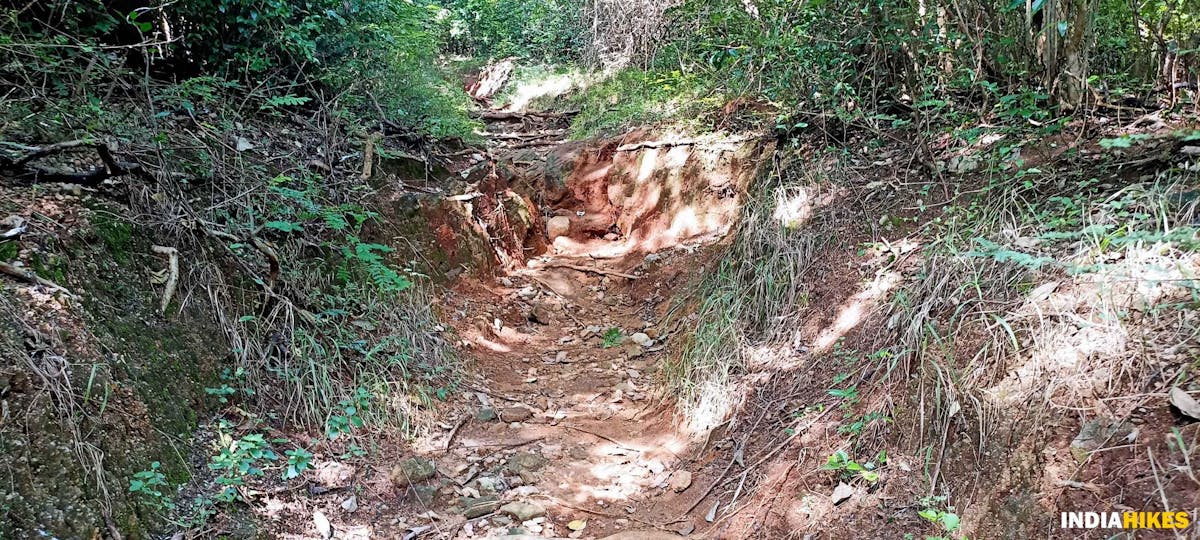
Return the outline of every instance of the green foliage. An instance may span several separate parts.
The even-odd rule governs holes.
[[[881,451],[873,461],[861,464],[853,460],[845,450],[839,450],[828,458],[822,469],[836,472],[841,476],[849,478],[858,477],[872,484],[878,481],[880,477],[877,469],[886,463],[887,457],[885,452]]]
[[[79,77],[152,75],[180,82],[165,88],[159,99],[163,108],[195,114],[200,104],[218,97],[220,89],[239,88],[257,103],[258,110],[273,114],[307,105],[325,96],[340,95],[336,106],[353,116],[376,117],[381,109],[393,123],[435,137],[468,137],[476,125],[465,116],[466,97],[457,83],[445,79],[435,58],[441,44],[440,9],[429,0],[199,0],[184,2],[151,1],[150,8],[122,14],[99,0],[48,0],[21,10],[0,7],[0,49],[19,47],[21,62],[0,66],[0,73],[13,68],[17,77],[34,70],[56,75],[51,94],[69,98],[90,82]],[[116,50],[129,50],[131,62]],[[135,47],[139,43],[153,43],[154,47]],[[162,34],[169,27],[175,35]],[[105,100],[95,99],[98,108]]]
[[[129,261],[132,245],[134,228],[132,224],[121,218],[108,213],[97,212],[92,219],[93,229],[111,255],[117,262],[124,263]]]
[[[245,485],[246,478],[263,476],[262,466],[267,462],[278,461],[278,456],[272,449],[262,434],[253,433],[234,441],[212,458],[209,468],[217,472],[216,483],[223,488],[215,499],[224,502],[234,502],[237,494],[236,487]]]
[[[282,480],[289,480],[298,477],[311,467],[312,453],[302,448],[298,448],[284,452],[287,459],[287,465],[282,475]]]
[[[615,133],[635,125],[647,125],[662,121],[674,121],[697,127],[705,112],[719,107],[723,100],[722,94],[715,92],[711,82],[698,74],[686,73],[679,70],[654,70],[626,69],[609,78],[588,86],[585,91],[567,98],[568,106],[580,109],[580,113],[573,121],[570,134],[575,138],[585,138]]]
[[[6,240],[4,241],[0,241],[0,262],[8,262],[16,259],[19,254],[19,249],[17,241]]]
[[[389,266],[382,254],[392,253],[394,249],[381,244],[363,243],[355,236],[349,236],[348,241],[349,245],[343,248],[343,255],[348,263],[357,267],[369,277],[376,287],[385,292],[400,292],[412,287],[412,281]]]
[[[918,515],[934,524],[938,525],[946,532],[952,533],[958,530],[960,526],[960,517],[952,511],[955,509],[951,506],[943,506],[946,500],[946,496],[929,496],[921,499],[920,504],[922,508],[918,513]]]
[[[225,367],[219,376],[223,383],[218,387],[209,387],[205,388],[205,394],[216,396],[221,404],[227,404],[235,396],[240,393],[246,396],[255,396],[256,390],[245,382],[245,369],[240,367],[234,368]]]
[[[129,492],[139,497],[142,502],[156,509],[173,509],[175,505],[165,490],[170,487],[165,476],[160,470],[160,465],[159,461],[153,461],[149,470],[145,470],[135,473],[130,481]]]
[[[584,46],[585,27],[581,3],[567,0],[443,0],[444,9],[438,13],[437,19],[451,51],[483,57],[501,58],[515,56],[544,61],[568,61],[577,59]]]
[[[330,416],[326,424],[326,433],[329,439],[336,439],[342,435],[351,433],[353,429],[363,427],[365,423],[363,417],[370,406],[372,395],[367,389],[359,387],[350,398],[342,400],[339,404],[339,413]]]
[[[856,403],[859,399],[857,388],[854,386],[843,389],[828,389],[828,394],[834,397],[839,398],[851,403]]]
[[[624,338],[623,334],[620,328],[612,327],[606,330],[602,335],[602,347],[607,348],[618,346],[623,342]]]
[[[247,228],[252,228],[257,221],[264,220],[262,227],[284,235],[305,232],[323,234],[328,238],[327,245],[342,257],[337,274],[344,285],[364,279],[385,293],[397,293],[409,289],[413,284],[411,279],[391,266],[386,256],[395,250],[385,245],[363,241],[359,235],[364,224],[375,218],[376,214],[356,204],[333,204],[326,201],[321,186],[316,178],[309,176],[298,178],[282,175],[269,180],[270,185],[261,206],[267,209],[265,215],[250,214],[243,218]]]

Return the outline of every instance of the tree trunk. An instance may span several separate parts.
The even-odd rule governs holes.
[[[1042,29],[1044,40],[1042,46],[1042,60],[1044,71],[1044,82],[1057,104],[1065,110],[1074,110],[1082,105],[1086,94],[1090,54],[1094,40],[1093,14],[1096,0],[1048,0],[1045,5]]]

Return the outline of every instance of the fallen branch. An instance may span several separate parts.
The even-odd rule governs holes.
[[[576,431],[596,437],[609,442],[624,450],[627,450],[635,452],[642,453],[642,451],[624,444],[619,441],[604,435],[580,428],[564,425],[562,425],[563,428]]]
[[[179,260],[178,251],[172,247],[155,245],[150,248],[154,253],[168,257],[168,276],[160,307],[160,313],[164,313],[170,302],[176,289],[179,273]]]
[[[576,115],[581,111],[577,110],[558,112],[540,112],[536,111],[518,112],[490,111],[491,110],[478,113],[474,116],[484,120],[523,120],[527,118],[568,118]]]
[[[786,439],[763,457],[749,466],[744,468],[744,473],[752,470],[776,456],[780,452],[787,448],[793,439],[814,425],[833,408],[827,407],[823,412],[814,418],[805,426],[797,429]],[[724,470],[718,477],[705,491],[702,496],[693,503],[688,509],[684,511],[681,517],[690,513],[719,486],[724,485],[727,481],[725,477],[734,464],[735,460],[731,459]]]
[[[60,291],[70,297],[76,296],[67,289],[53,282],[38,276],[34,271],[20,267],[15,266],[9,263],[0,262],[0,272],[25,282],[45,287],[54,291]]]
[[[568,130],[564,129],[556,129],[532,133],[508,133],[476,132],[476,134],[485,137],[495,140],[512,140],[529,141],[543,139],[555,136],[567,135]]]
[[[3,141],[0,141],[0,146],[25,152],[25,154],[14,159],[0,155],[0,170],[8,173],[16,179],[24,183],[53,182],[76,184],[86,186],[96,186],[110,178],[124,175],[141,170],[141,166],[137,163],[117,161],[106,144],[89,140],[72,140],[38,147]],[[74,171],[36,165],[31,162],[52,154],[76,148],[92,148],[105,165],[81,171]]]
[[[470,419],[470,414],[463,416],[456,424],[451,431],[447,438],[442,451],[448,451],[452,445],[457,434],[465,423]]]
[[[766,137],[759,135],[754,135],[715,140],[687,139],[682,139],[673,141],[665,140],[625,144],[618,146],[616,151],[621,152],[625,152],[636,151],[644,149],[654,149],[668,147],[691,146],[726,144],[738,144],[763,139]]]
[[[560,262],[553,262],[540,266],[540,268],[565,268],[587,273],[593,273],[601,275],[605,275],[621,277],[632,280],[638,279],[638,276],[617,271],[601,269],[601,268],[583,266]]]

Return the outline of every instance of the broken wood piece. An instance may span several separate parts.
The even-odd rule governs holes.
[[[367,180],[371,178],[374,158],[376,141],[382,136],[382,133],[376,132],[372,132],[367,138],[365,143],[363,168],[361,176],[361,180]]]
[[[0,239],[6,240],[15,238],[27,231],[27,221],[22,216],[16,215],[12,215],[0,222],[0,228],[9,227],[9,230],[0,235]]]
[[[38,276],[32,270],[12,265],[11,263],[0,262],[0,272],[28,283],[42,286],[57,292],[62,292],[70,297],[76,296],[67,289],[53,282]]]
[[[473,81],[466,85],[464,89],[473,99],[481,101],[488,100],[500,90],[508,80],[515,66],[515,57],[510,57],[501,60],[483,69]]]
[[[168,276],[160,306],[160,313],[164,313],[172,298],[176,289],[179,274],[178,251],[172,247],[154,245],[150,248],[154,253],[168,257]]]

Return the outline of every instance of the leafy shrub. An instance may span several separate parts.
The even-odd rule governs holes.
[[[581,3],[564,0],[448,0],[440,17],[440,23],[450,50],[485,57],[500,58],[510,56],[517,56],[543,61],[566,61],[577,60],[583,47],[584,25]]]
[[[174,508],[174,503],[170,500],[169,495],[164,492],[169,486],[165,476],[160,470],[160,462],[153,461],[149,470],[145,470],[135,473],[130,481],[129,492],[140,497],[144,502],[157,509],[169,509]]]

